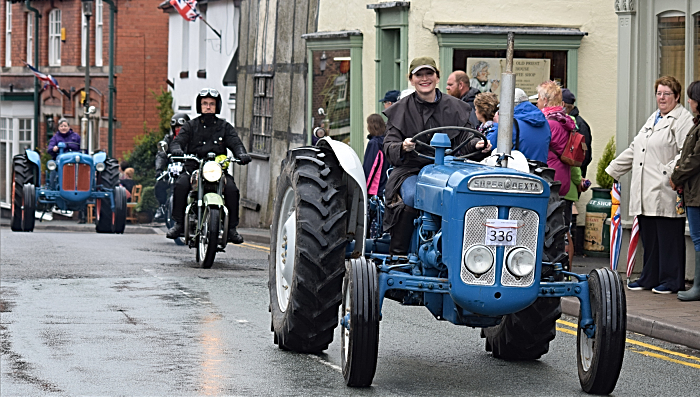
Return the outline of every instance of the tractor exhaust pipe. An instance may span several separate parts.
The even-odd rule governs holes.
[[[499,124],[497,142],[498,151],[504,155],[500,165],[507,168],[508,160],[508,156],[510,155],[512,147],[513,123],[514,105],[515,75],[513,71],[514,45],[514,33],[509,31],[507,39],[506,70],[501,76],[501,87],[499,113]]]

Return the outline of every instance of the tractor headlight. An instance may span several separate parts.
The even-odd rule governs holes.
[[[506,261],[506,265],[509,271],[514,275],[518,277],[523,277],[531,273],[535,268],[535,255],[528,249],[523,247],[519,247],[512,250],[508,255]]]
[[[202,174],[205,179],[210,182],[217,182],[221,178],[222,174],[222,169],[220,165],[214,161],[209,161],[204,164],[202,170]]]
[[[486,273],[494,264],[494,257],[492,251],[483,245],[474,245],[467,250],[464,255],[464,262],[468,270],[473,273],[479,275]]]
[[[49,160],[46,165],[48,169],[48,170],[52,171],[56,170],[57,166],[56,162],[53,160]]]
[[[95,166],[96,171],[100,172],[104,171],[106,167],[104,163],[102,162],[98,163]]]

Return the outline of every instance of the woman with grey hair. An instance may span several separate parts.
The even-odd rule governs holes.
[[[48,151],[54,161],[59,153],[58,143],[65,143],[66,146],[63,152],[74,151],[80,151],[80,135],[76,133],[71,129],[67,119],[61,118],[58,122],[58,129],[49,142],[48,147]]]
[[[488,69],[490,64],[484,61],[480,61],[472,65],[471,72],[470,87],[478,89],[481,93],[488,92],[494,92],[498,89],[499,85],[499,80],[488,80],[489,73]]]

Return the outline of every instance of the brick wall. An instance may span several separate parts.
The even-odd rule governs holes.
[[[113,148],[115,157],[120,158],[133,149],[135,137],[143,133],[144,121],[150,129],[158,126],[157,103],[152,93],[166,88],[168,53],[168,15],[157,8],[158,2],[130,0],[116,0],[119,12],[115,16],[115,76],[114,137]],[[39,21],[39,38],[34,38],[35,45],[39,46],[39,62],[33,62],[42,72],[54,75],[61,87],[69,91],[69,98],[54,90],[44,90],[41,95],[40,106],[40,149],[46,146],[46,126],[44,116],[48,107],[55,106],[60,108],[63,115],[76,124],[82,114],[75,111],[75,104],[84,88],[84,69],[81,65],[82,27],[82,6],[80,0],[64,0],[59,2],[32,2],[32,6],[39,10],[42,17]],[[15,91],[33,90],[33,76],[23,65],[26,55],[27,14],[23,3],[12,3],[12,68],[5,68],[5,8],[7,3],[3,0],[0,3],[0,89],[7,92],[11,83]],[[109,36],[109,4],[103,4],[102,68],[91,67],[91,104],[101,109],[100,147],[107,149]],[[61,67],[48,67],[48,36],[49,14],[55,7],[62,10],[61,22],[66,31],[66,41],[61,44]],[[95,65],[94,47],[96,18],[94,14],[90,21],[90,64]],[[76,132],[80,129],[80,125],[73,125]]]

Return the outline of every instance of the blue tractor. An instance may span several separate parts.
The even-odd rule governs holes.
[[[517,150],[510,154],[510,161],[477,163],[449,155],[450,139],[437,128],[420,134],[433,134],[429,144],[434,150],[434,163],[423,168],[418,177],[416,199],[417,217],[408,256],[389,255],[389,237],[366,239],[367,192],[362,165],[354,151],[345,144],[324,137],[313,147],[301,147],[288,152],[278,179],[271,236],[269,272],[270,307],[274,342],[282,349],[315,354],[328,348],[336,326],[341,325],[341,362],[347,386],[369,387],[376,371],[382,303],[386,297],[406,305],[424,306],[439,320],[482,329],[486,351],[503,360],[535,360],[547,353],[561,312],[560,298],[572,295],[580,301],[577,341],[578,374],[583,391],[594,394],[609,394],[616,385],[624,355],[626,332],[626,302],[619,274],[603,267],[585,275],[568,272],[562,199],[559,195],[560,182],[553,182],[554,170],[527,160]]]
[[[96,232],[101,233],[123,233],[125,228],[127,207],[126,189],[119,185],[119,169],[116,159],[107,159],[106,154],[101,152],[90,155],[78,152],[64,152],[66,143],[58,143],[59,153],[56,159],[47,161],[46,184],[37,188],[40,183],[41,160],[38,152],[26,149],[25,153],[13,156],[13,170],[11,208],[11,227],[12,231],[27,232],[33,231],[35,223],[35,210],[47,210],[56,207],[61,210],[85,210],[88,204],[94,204],[96,211]]]

